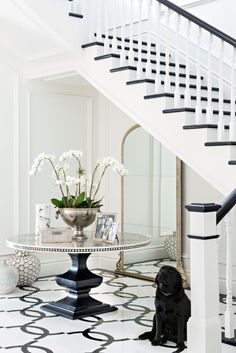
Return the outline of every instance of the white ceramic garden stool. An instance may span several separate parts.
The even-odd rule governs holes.
[[[15,289],[17,285],[19,277],[19,274],[16,268],[14,266],[6,264],[6,260],[2,260],[0,264],[0,294],[4,295],[12,293]]]
[[[18,286],[21,287],[31,285],[35,282],[39,275],[40,271],[40,260],[34,255],[33,254],[26,251],[17,250],[14,255],[8,258],[7,263],[8,264],[13,266],[18,270],[19,274]]]

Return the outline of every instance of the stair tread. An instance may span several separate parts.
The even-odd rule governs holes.
[[[116,58],[120,58],[120,54],[116,53],[107,53],[109,54],[100,55],[96,57],[95,58],[96,62],[98,60],[101,60],[113,57]],[[150,59],[151,64],[157,64],[157,61],[154,59]],[[187,68],[185,67],[187,66],[183,64],[179,64],[179,67],[183,69]],[[165,66],[166,66],[166,62],[164,61],[160,61],[160,65]],[[141,62],[147,63],[147,59],[145,58],[141,58]],[[171,62],[169,65],[171,67],[176,67],[176,64]],[[134,61],[138,61],[140,59],[137,57],[133,57]],[[128,60],[129,60],[129,56],[126,55],[125,59]]]
[[[115,58],[120,58],[120,54],[113,53],[109,53],[109,54],[100,55],[95,57],[94,60],[97,61],[105,59],[114,57]]]
[[[125,66],[116,68],[110,69],[110,72],[113,73],[122,71],[129,70],[137,71],[137,67],[129,65]]]
[[[124,66],[110,69],[110,72],[115,73],[115,72],[119,72],[125,70],[130,70],[137,71],[137,67],[135,66],[130,65],[126,65]],[[179,72],[179,77],[182,78],[186,78],[186,74],[180,73]],[[195,75],[190,74],[189,77],[191,79],[197,79],[197,76]],[[159,74],[162,75],[166,75],[166,71],[160,70]],[[175,72],[168,72],[170,76],[176,76]],[[151,69],[151,73],[156,74],[156,70],[155,69]],[[142,68],[142,72],[146,72],[147,71],[146,68]],[[203,79],[202,75],[201,78],[202,79]]]
[[[155,84],[155,80],[153,79],[140,79],[138,80],[132,80],[125,83],[128,85],[143,83],[147,82],[150,83]],[[194,89],[198,88],[197,87],[196,85],[190,83],[189,88]],[[186,84],[184,83],[179,83],[179,87],[181,87],[185,88],[186,86]],[[214,91],[218,92],[219,90],[219,88],[217,87],[212,87],[212,91]],[[208,87],[206,86],[201,86],[201,90],[208,90]],[[171,86],[175,86],[175,82],[170,82],[170,84]],[[161,81],[161,84],[164,85],[164,81]]]
[[[95,42],[92,42],[84,44],[81,46],[82,48],[83,49],[97,45],[100,46],[104,46],[104,44],[103,43],[98,41],[93,41]]]
[[[99,41],[94,41],[89,43],[83,44],[81,47],[84,49],[93,46],[97,45],[102,46],[104,46],[104,43]],[[150,54],[154,56],[157,56],[156,51],[154,51],[150,50]],[[141,53],[143,54],[147,54],[148,52],[147,50],[143,49],[141,49]],[[116,45],[116,49],[122,50],[122,46],[120,45]],[[125,46],[123,50],[130,51],[130,47]],[[133,48],[131,49],[135,52],[139,52],[139,49],[137,48]],[[164,57],[167,55],[163,52],[160,52],[160,56]],[[113,48],[112,44],[109,44],[109,48]]]
[[[205,146],[223,146],[232,145],[236,145],[236,141],[217,141],[213,142],[207,142],[206,141]]]
[[[214,128],[212,129],[217,129],[218,127],[218,125],[216,124],[193,124],[191,125],[184,125],[183,128],[184,130],[199,129],[210,128],[210,129]],[[229,129],[229,125],[224,125],[225,130],[226,129]]]
[[[154,93],[156,94],[146,95],[145,94],[144,99],[148,100],[149,99],[159,98],[164,97],[169,97],[174,98],[174,94],[172,93]]]
[[[146,95],[145,94],[144,99],[152,99],[162,97],[164,96],[174,98],[174,93],[162,93],[158,94],[154,94]],[[225,99],[223,100],[224,104],[231,104],[231,100],[229,99]],[[219,103],[219,98],[212,98],[211,101],[215,103]],[[208,97],[201,97],[201,101],[208,101]],[[196,100],[198,98],[195,96],[191,95],[190,99],[192,100]],[[182,94],[180,96],[181,99],[184,99],[186,95]],[[236,105],[236,100],[235,103]]]
[[[143,83],[147,82],[145,83],[155,83],[155,80],[153,79],[136,79],[138,80],[134,80],[126,82],[127,85],[131,85],[136,84]]]
[[[69,16],[79,18],[83,18],[83,15],[75,13],[69,12]]]
[[[163,110],[163,113],[167,114],[170,113],[188,112],[192,112],[195,113],[196,109],[191,107],[183,107],[181,108],[172,108]],[[219,114],[219,110],[217,110],[213,109],[212,112],[213,115],[217,115]],[[229,111],[223,111],[223,115],[231,115],[231,112]],[[205,114],[207,113],[206,109],[202,109],[202,113]],[[236,113],[235,114],[236,116]]]

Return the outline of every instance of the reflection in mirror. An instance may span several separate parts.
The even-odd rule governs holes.
[[[165,147],[138,125],[134,125],[125,135],[122,142],[122,160],[129,172],[128,176],[122,179],[122,207],[121,225],[122,231],[130,233],[137,233],[150,236],[152,239],[151,245],[143,249],[121,253],[120,260],[117,265],[117,273],[153,280],[159,268],[165,264],[177,267],[185,280],[181,262],[181,198],[181,179],[180,175],[181,171],[181,163],[179,159],[169,151]]]

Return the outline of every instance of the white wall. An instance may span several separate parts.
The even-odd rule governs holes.
[[[235,0],[216,0],[212,2],[201,3],[201,6],[196,6],[187,10],[192,13],[198,17],[203,20],[236,39],[235,16]]]
[[[17,159],[16,150],[17,108],[17,81],[18,77],[17,74],[4,64],[0,62],[0,98],[1,96],[0,105],[1,137],[0,142],[1,156],[0,189],[0,196],[2,205],[0,219],[0,254],[4,254],[7,250],[5,246],[5,238],[16,232],[18,218],[17,217],[17,208],[18,196],[16,188]]]
[[[35,218],[34,211],[36,203],[49,203],[51,197],[56,194],[56,188],[52,185],[51,172],[48,165],[35,177],[29,177],[29,168],[35,156],[40,152],[48,152],[58,155],[63,151],[71,148],[82,149],[85,155],[85,163],[89,169],[94,165],[97,159],[106,156],[113,156],[120,160],[120,142],[124,133],[133,123],[128,117],[90,86],[79,86],[75,84],[69,84],[59,80],[54,82],[39,81],[26,82],[23,77],[19,77],[7,67],[0,65],[0,71],[1,79],[0,86],[1,106],[0,104],[2,134],[1,139],[2,161],[2,172],[0,176],[0,196],[4,203],[0,220],[0,235],[1,255],[5,256],[15,251],[5,247],[5,238],[15,234],[22,234],[34,231],[34,222]],[[100,195],[105,195],[103,211],[110,211],[117,212],[120,218],[120,177],[111,172],[104,181]],[[39,254],[42,266],[41,276],[61,272],[68,268],[70,262],[67,255]],[[103,267],[115,268],[115,264],[118,259],[118,252],[105,255],[102,261]],[[101,259],[95,256],[90,260],[90,267],[101,267]]]

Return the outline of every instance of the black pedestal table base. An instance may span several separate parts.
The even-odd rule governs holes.
[[[93,298],[89,294],[90,290],[102,284],[103,278],[89,271],[86,263],[90,253],[76,254],[69,253],[72,260],[72,267],[65,273],[56,277],[57,284],[68,289],[68,295],[64,298],[58,301],[49,303],[42,306],[43,310],[51,312],[73,320],[78,318],[110,312],[117,310],[117,308],[108,304],[105,304]]]

